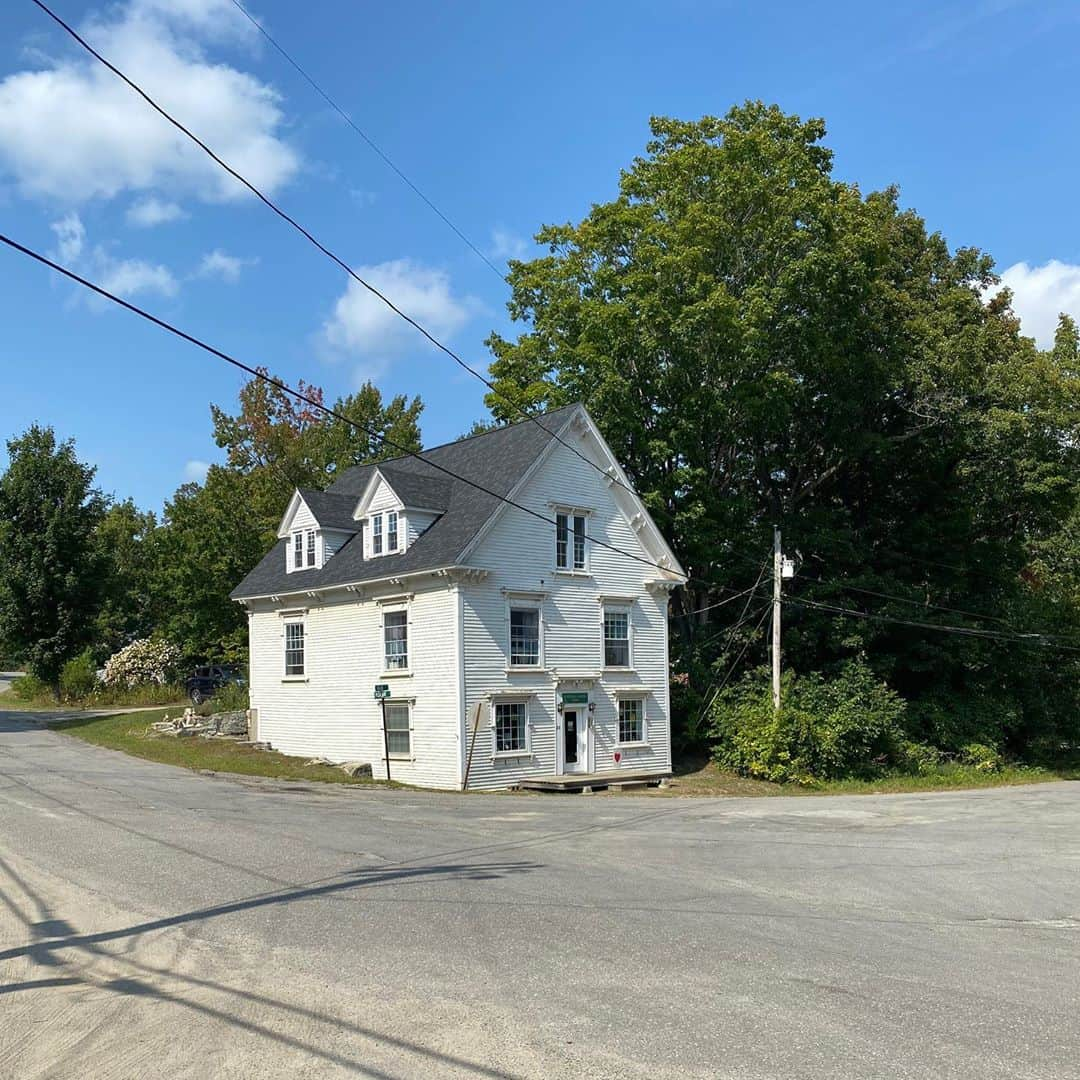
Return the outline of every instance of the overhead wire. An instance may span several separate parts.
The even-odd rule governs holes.
[[[400,318],[415,329],[438,350],[448,356],[464,370],[484,384],[489,390],[524,419],[532,421],[609,481],[633,493],[634,489],[615,474],[599,466],[578,449],[541,424],[538,417],[501,392],[494,383],[466,361],[453,349],[444,343],[416,319],[401,309],[385,294],[360,275],[297,220],[279,206],[253,183],[225,161],[206,143],[172,115],[133,80],[95,48],[42,0],[30,0],[85,50],[123,82],[161,116],[202,150],[219,166],[246,188],[278,217],[292,227],[335,264]]]
[[[348,112],[333,99],[330,95],[270,33],[262,23],[251,14],[239,0],[232,0],[233,4],[282,57],[291,65],[312,88],[370,148],[472,251],[481,260],[504,282],[505,276],[470,238],[453,222],[352,118]]]
[[[396,442],[387,436],[326,405],[316,398],[240,360],[108,290],[38,252],[0,232],[0,242],[75,282],[85,288],[248,374],[292,396],[310,406],[362,432],[380,445],[398,451],[400,455],[413,458],[440,472],[464,483],[551,526],[559,527],[557,521],[490,488]],[[686,580],[688,576],[653,560],[625,550],[586,533],[585,541],[661,571]]]

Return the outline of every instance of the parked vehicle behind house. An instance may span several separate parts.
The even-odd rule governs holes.
[[[218,691],[227,686],[232,685],[241,687],[245,685],[245,681],[238,668],[222,665],[209,665],[196,668],[192,674],[188,676],[184,683],[185,688],[193,704],[198,705],[215,695]]]

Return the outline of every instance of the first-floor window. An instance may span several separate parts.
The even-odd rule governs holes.
[[[645,741],[644,730],[644,703],[642,699],[636,698],[625,698],[619,700],[619,743],[635,743]]]
[[[625,611],[614,611],[606,609],[603,614],[604,667],[630,667],[630,645],[629,614]]]
[[[305,627],[302,621],[285,622],[285,676],[303,676],[305,672]]]
[[[384,645],[386,670],[408,669],[408,614],[406,610],[384,611]]]
[[[388,752],[392,756],[398,756],[407,757],[411,756],[411,740],[410,709],[408,703],[394,703],[388,702],[384,704]]]
[[[526,706],[524,702],[501,702],[495,704],[495,748],[498,753],[526,750]]]
[[[510,666],[537,666],[540,662],[540,610],[534,607],[511,607],[510,612]]]

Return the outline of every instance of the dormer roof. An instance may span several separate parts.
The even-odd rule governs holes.
[[[355,532],[359,531],[359,523],[353,518],[353,512],[357,503],[357,497],[353,495],[297,488],[291,498],[278,530],[279,539],[286,537],[291,530],[301,506],[305,506],[319,528]]]
[[[442,481],[439,477],[426,476],[387,464],[379,464],[372,467],[367,484],[359,500],[354,506],[353,517],[359,520],[366,516],[375,496],[384,485],[396,499],[400,509],[429,511],[439,514],[447,509],[450,499],[450,483]]]

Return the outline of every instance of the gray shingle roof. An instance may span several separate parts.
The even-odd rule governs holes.
[[[390,484],[406,504],[444,510],[440,517],[401,554],[364,559],[361,536],[358,532],[321,568],[286,572],[285,541],[280,541],[243,580],[230,596],[240,599],[336,586],[453,565],[525,472],[553,439],[550,431],[560,432],[577,405],[570,405],[543,415],[543,426],[528,420],[424,451],[419,457],[398,457],[379,464]],[[343,495],[355,501],[363,494],[375,465],[362,465],[344,470],[324,495],[335,497],[334,506],[344,505]],[[431,462],[488,488],[495,495],[489,495],[432,467]],[[323,521],[315,505],[307,503],[322,525]]]
[[[356,496],[341,493],[327,492],[304,488],[298,491],[311,511],[319,525],[324,528],[345,530],[357,533],[360,529],[360,523],[352,517],[358,501]]]

